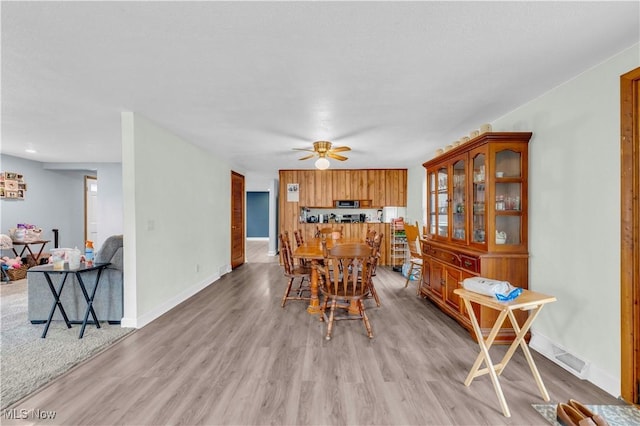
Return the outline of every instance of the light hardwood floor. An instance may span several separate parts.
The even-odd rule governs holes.
[[[279,258],[278,255],[272,256],[268,255],[268,241],[264,240],[246,240],[245,246],[246,254],[246,261],[249,263],[270,263],[279,262]]]
[[[279,306],[286,280],[278,263],[246,263],[177,307],[10,408],[55,411],[55,421],[40,421],[44,424],[111,425],[217,424],[236,425],[272,424],[277,425],[503,425],[542,425],[547,424],[530,405],[543,403],[520,349],[500,378],[513,417],[503,417],[488,375],[477,379],[467,388],[462,384],[479,349],[468,333],[426,300],[415,296],[415,283],[406,290],[401,275],[381,266],[375,279],[383,305],[378,309],[370,299],[367,310],[375,337],[369,341],[361,321],[343,321],[336,324],[331,342],[324,340],[325,324],[307,313],[305,303],[292,301],[284,309]],[[587,382],[581,380],[534,352],[534,356],[553,403],[573,398],[588,404],[615,404],[620,402]],[[31,417],[27,421],[3,420],[3,424],[39,423]],[[505,347],[493,347],[492,357],[502,357]]]

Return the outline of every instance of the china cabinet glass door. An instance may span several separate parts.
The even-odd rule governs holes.
[[[483,153],[475,155],[472,159],[473,169],[472,202],[473,202],[472,225],[472,242],[482,244],[486,244],[486,206],[485,202],[486,190],[486,178],[485,173],[486,169],[485,164],[487,156]]]
[[[437,218],[436,224],[437,230],[437,235],[441,237],[447,238],[449,234],[449,223],[448,219],[449,211],[448,180],[448,175],[446,166],[437,170],[437,194],[436,198]]]
[[[518,245],[522,243],[522,210],[521,201],[523,198],[522,190],[523,186],[522,173],[522,152],[506,149],[495,152],[495,236],[492,236],[496,245]]]
[[[466,240],[467,231],[466,216],[466,160],[458,160],[453,163],[452,172],[453,179],[451,208],[452,212],[453,225],[451,238],[455,240]]]
[[[437,231],[437,213],[438,211],[436,202],[438,191],[438,180],[435,172],[429,172],[428,175],[428,181],[429,195],[428,206],[429,212],[428,210],[429,235],[435,235]]]

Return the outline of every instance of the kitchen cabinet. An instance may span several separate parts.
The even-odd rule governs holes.
[[[369,191],[369,195],[372,202],[372,206],[377,207],[394,206],[405,207],[407,203],[406,193],[407,183],[407,174],[405,169],[388,169],[386,170],[373,170],[373,175],[369,180],[370,184]]]
[[[388,206],[406,206],[407,169],[355,169],[353,170],[279,170],[280,186],[278,212],[279,232],[288,231],[292,238],[294,230],[302,229],[305,238],[311,238],[315,231],[316,223],[300,223],[301,207],[335,209],[334,200],[359,200],[362,209],[373,209]],[[379,233],[384,233],[383,252],[380,265],[390,265],[390,237],[389,224],[379,223],[340,223],[333,226],[344,226],[345,237],[365,237],[367,227],[373,227]],[[298,201],[288,201],[287,184],[298,184]],[[331,224],[319,224],[324,227]]]
[[[331,176],[329,172],[325,170],[302,170],[297,172],[298,176],[298,182],[293,183],[299,183],[299,204],[302,206],[322,207],[329,208],[333,207],[333,189],[331,183]]]
[[[454,291],[465,278],[476,276],[507,281],[517,287],[528,288],[528,145],[531,132],[495,132],[483,134],[423,164],[427,175],[427,216],[426,233],[422,241],[423,259],[423,277],[420,287],[420,293],[431,300],[445,312],[454,318],[471,332],[472,328],[467,313]],[[474,306],[481,328],[488,333],[495,320],[497,313],[492,310]],[[512,340],[516,333],[506,325],[497,336],[496,341],[506,343]],[[518,319],[524,321],[527,313],[520,313]]]
[[[406,206],[407,169],[364,169],[360,170],[280,170],[280,182],[286,187],[286,183],[299,183],[299,205],[304,207],[333,208],[335,200],[357,200],[364,201],[370,207],[398,206],[402,207]]]
[[[312,205],[320,207],[332,208],[334,200],[331,175],[331,172],[327,170],[312,171],[314,170],[305,172],[305,177],[313,182],[314,187],[313,196],[307,201],[314,204],[302,204],[303,206]]]

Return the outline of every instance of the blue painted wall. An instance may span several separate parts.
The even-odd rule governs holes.
[[[246,198],[247,238],[269,238],[269,192],[246,192]]]

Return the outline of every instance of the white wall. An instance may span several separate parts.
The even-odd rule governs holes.
[[[422,234],[422,228],[425,224],[424,209],[426,190],[424,184],[426,177],[426,170],[420,163],[419,165],[409,168],[407,172],[407,221],[412,224],[419,223],[420,231]]]
[[[637,45],[493,122],[495,131],[533,131],[529,149],[529,213],[530,289],[557,296],[558,301],[546,307],[534,325],[533,347],[547,353],[552,343],[566,350],[579,359],[590,363],[590,368],[583,374],[586,378],[616,397],[620,392],[620,108],[619,76],[624,73],[640,66],[639,46]]]
[[[102,163],[97,166],[98,188],[98,209],[97,213],[98,219],[98,240],[95,246],[98,250],[109,236],[123,234],[123,205],[122,182],[122,167],[121,163]]]
[[[122,115],[123,147],[123,175],[125,250],[124,326],[141,327],[196,293],[216,280],[230,269],[230,167],[207,152],[174,135],[141,116],[125,111]]]
[[[20,201],[3,199],[0,202],[0,233],[8,234],[8,229],[14,227],[19,223],[30,223],[43,229],[42,238],[51,241],[45,248],[46,251],[54,247],[54,237],[52,229],[59,229],[59,247],[84,247],[84,176],[88,174],[95,175],[91,170],[65,170],[48,168],[48,164],[3,154],[0,156],[1,162],[0,167],[2,171],[13,171],[24,175],[24,179],[27,185],[25,199]],[[2,255],[13,256],[13,252],[5,251]]]

